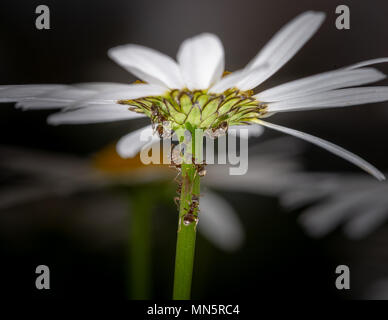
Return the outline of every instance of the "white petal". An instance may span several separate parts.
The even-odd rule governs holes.
[[[345,227],[345,233],[351,238],[358,239],[366,236],[372,232],[380,226],[387,220],[388,212],[388,202],[381,201],[382,203],[374,203],[368,206],[365,211],[355,217],[348,222]]]
[[[113,88],[108,90],[105,90],[76,103],[75,103],[73,107],[81,107],[86,106],[92,104],[112,104],[117,103],[118,100],[122,100],[135,99],[143,97],[154,96],[158,96],[162,95],[166,92],[166,88],[162,86],[145,84],[131,84],[133,85],[128,85],[124,88],[118,89]]]
[[[247,70],[252,70],[258,67],[263,67],[257,69],[256,75],[253,82],[252,77],[248,83],[245,79],[239,82],[238,87],[244,90],[252,89],[267,79],[278,70],[293,57],[306,42],[310,39],[320,26],[325,18],[325,13],[309,11],[301,14],[288,23],[282,28],[275,35],[250,63],[246,67]]]
[[[9,170],[22,173],[34,178],[32,184],[40,181],[39,185],[48,183],[48,185],[54,184],[56,187],[54,191],[52,187],[48,188],[55,192],[71,192],[79,190],[85,187],[96,187],[107,184],[107,181],[90,165],[89,160],[86,160],[71,156],[66,156],[59,154],[38,151],[31,149],[21,149],[9,147],[1,147],[0,152],[2,156],[2,164]]]
[[[291,187],[293,187],[297,181],[292,173],[298,168],[299,164],[294,161],[290,161],[288,157],[275,154],[268,154],[269,150],[268,151],[249,159],[249,167],[246,175],[232,176],[228,175],[229,167],[231,166],[219,165],[212,165],[204,181],[208,185],[224,190],[233,191],[242,191],[256,194],[267,195],[277,195]]]
[[[213,84],[220,80],[224,70],[224,50],[221,41],[215,34],[203,33],[192,38],[186,39],[181,45],[178,52],[177,57],[180,67],[183,79],[188,89],[192,90],[199,89],[208,89]]]
[[[183,88],[183,83],[178,65],[172,58],[155,50],[135,44],[129,44],[127,45],[120,46],[110,49],[108,52],[109,57],[113,59],[117,63],[136,76],[145,81],[151,84],[162,85],[172,89],[178,89]]]
[[[164,93],[166,89],[159,86],[154,86],[142,84],[135,84],[133,85],[117,83],[80,83],[71,85],[22,85],[0,86],[0,102],[17,102],[16,106],[25,109],[48,109],[70,107],[77,107],[81,104],[89,102],[89,104],[95,104],[96,101],[90,101],[86,98],[97,96],[102,93],[117,92],[123,92],[130,95],[133,99],[144,95],[148,95]],[[115,103],[112,99],[108,101],[97,101],[100,103]]]
[[[343,221],[347,218],[352,216],[355,212],[350,208],[353,208],[361,203],[356,195],[350,194],[351,195],[341,196],[338,198],[333,198],[306,210],[299,218],[300,222],[306,229],[309,234],[316,237],[322,237],[333,230]]]
[[[253,125],[238,125],[230,126],[228,130],[228,134],[231,135],[240,136],[241,129],[242,130],[247,130],[248,132],[248,137],[257,137],[261,136],[264,131],[264,129],[262,126],[255,124],[251,124]]]
[[[284,207],[291,210],[310,204],[313,202],[323,198],[324,196],[320,190],[314,190],[312,186],[311,190],[307,189],[307,192],[305,189],[298,187],[299,190],[291,190],[286,192],[280,196],[280,204]]]
[[[131,158],[136,156],[140,152],[142,148],[152,144],[160,140],[158,133],[154,133],[151,125],[148,125],[132,132],[122,137],[118,142],[116,146],[116,150],[119,155],[123,158]]]
[[[237,214],[227,201],[221,197],[211,192],[207,191],[205,195],[200,198],[200,210],[199,217],[200,221],[198,225],[200,232],[213,243],[222,249],[228,251],[237,250],[242,244],[245,237],[243,228]]]
[[[133,119],[145,116],[146,115],[138,113],[128,110],[127,106],[115,104],[113,105],[104,105],[93,105],[83,108],[70,111],[61,112],[55,113],[49,116],[47,120],[49,124],[53,125],[66,124],[84,124],[106,122],[117,121],[122,120]]]
[[[308,41],[322,23],[326,15],[322,12],[307,11],[294,18],[280,29],[247,66],[247,68],[251,69],[259,65],[266,64],[275,58],[277,58],[285,53],[285,49],[292,47],[297,43],[299,44],[299,48],[306,42]]]
[[[0,102],[16,102],[28,98],[32,98],[37,96],[48,92],[53,90],[66,89],[67,87],[66,85],[50,84],[35,84],[31,85],[10,85],[0,86]]]
[[[74,103],[75,101],[84,99],[87,97],[95,95],[98,92],[94,90],[80,89],[75,87],[69,86],[67,88],[56,90],[50,90],[49,92],[33,97],[27,98],[17,103],[15,107],[20,107],[25,110],[30,109],[49,109],[66,107]]]
[[[383,276],[380,276],[367,286],[363,294],[362,295],[362,299],[367,300],[388,300],[388,278],[385,278],[385,275],[381,275]]]
[[[46,100],[36,100],[38,101],[30,100],[26,100],[20,101],[16,103],[15,107],[24,110],[44,110],[57,109],[62,108],[67,106],[72,103],[62,100],[52,100],[54,99]]]
[[[103,82],[88,82],[86,83],[78,83],[71,85],[73,86],[80,89],[89,90],[100,92],[108,90],[119,90],[128,88],[129,83],[123,83]]]
[[[254,96],[260,101],[266,102],[279,101],[290,99],[302,96],[306,96],[314,93],[327,91],[347,87],[361,85],[378,81],[384,79],[386,76],[378,70],[371,68],[364,68],[366,69],[348,70],[339,70],[331,71],[307,77],[286,83],[264,91]]]
[[[268,78],[271,71],[271,66],[269,65],[259,65],[252,69],[248,70],[244,70],[240,79],[236,84],[235,86],[241,90],[246,91],[246,90],[250,90],[256,87],[261,83],[265,81]]]
[[[23,186],[24,185],[18,185],[14,187],[9,187],[5,189],[0,191],[0,209],[4,210],[8,208],[40,199],[50,194],[51,193],[51,189],[43,185],[38,187],[36,184]]]
[[[379,180],[385,180],[385,175],[376,168],[361,158],[354,154],[340,147],[322,139],[303,132],[298,131],[293,129],[277,125],[260,120],[257,120],[258,123],[264,126],[284,133],[289,134],[307,141],[312,143],[350,162],[372,175]]]
[[[388,62],[388,58],[386,57],[382,57],[384,58],[377,58],[364,61],[353,64],[347,67],[344,68],[348,69],[354,69],[375,64],[385,63]]]
[[[220,94],[227,90],[228,89],[236,87],[237,83],[244,77],[245,77],[245,71],[243,70],[239,70],[227,75],[221,79],[213,86],[209,89],[210,92]]]
[[[341,187],[343,183],[343,178],[336,174],[318,173],[313,173],[309,172],[307,173],[299,172],[291,176],[295,187],[286,189],[282,195],[280,201],[282,205],[290,209],[293,209],[307,205],[336,193]]]
[[[327,92],[318,93],[307,96],[271,103],[268,104],[267,112],[297,111],[302,110],[317,109],[335,107],[344,107],[363,104],[380,102],[388,100],[388,86],[384,87],[366,87],[354,88],[340,89]]]

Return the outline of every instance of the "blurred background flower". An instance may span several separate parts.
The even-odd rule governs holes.
[[[155,184],[159,187],[155,190],[149,190],[153,193],[159,193],[158,201],[172,202],[175,192],[174,177],[177,173],[166,165],[143,165],[139,155],[129,159],[122,159],[116,152],[115,145],[112,144],[96,154],[90,159],[38,151],[34,151],[0,146],[1,155],[0,160],[0,167],[10,176],[6,179],[13,178],[12,186],[0,189],[0,210],[8,209],[16,206],[27,205],[31,202],[42,201],[52,196],[61,197],[70,197],[83,192],[89,192],[105,190],[109,193],[114,194],[114,188],[122,187],[133,187],[132,193],[136,194],[136,187]],[[201,207],[201,219],[204,225],[203,234],[219,248],[226,251],[238,249],[242,244],[244,236],[241,223],[237,215],[225,199],[208,190]],[[149,194],[148,201],[152,201],[153,194]],[[269,169],[264,166],[262,170]]]
[[[3,170],[16,177],[11,188],[0,189],[0,209],[7,209],[17,206],[27,205],[32,202],[44,201],[51,196],[64,197],[74,196],[83,192],[104,191],[109,194],[116,194],[116,202],[122,202],[119,208],[114,201],[101,203],[105,215],[109,216],[111,211],[129,206],[130,210],[127,223],[128,231],[112,224],[109,229],[112,235],[121,232],[121,237],[106,237],[113,241],[123,241],[128,243],[128,273],[127,278],[129,297],[133,299],[148,299],[152,297],[150,292],[152,255],[151,249],[154,239],[151,231],[153,226],[153,211],[157,203],[164,202],[168,204],[168,199],[174,199],[174,172],[165,165],[144,165],[140,159],[140,155],[129,159],[122,159],[117,153],[113,144],[96,154],[89,160],[50,154],[8,148],[1,148],[1,154],[0,165]],[[205,227],[200,229],[207,239],[223,250],[230,251],[236,250],[242,245],[244,234],[240,220],[228,202],[221,197],[208,191],[205,200],[200,206],[203,223]],[[96,214],[89,217],[93,224],[106,223],[107,216],[103,220]],[[94,211],[95,202],[91,207]]]
[[[293,173],[290,179],[294,183],[292,188],[283,188],[279,194],[280,201],[285,207],[294,212],[299,212],[298,219],[308,235],[318,238],[325,237],[329,238],[341,233],[351,240],[357,240],[357,248],[362,250],[356,255],[360,260],[357,265],[365,274],[361,276],[369,279],[364,290],[358,298],[384,300],[388,299],[388,273],[386,272],[387,258],[385,251],[387,235],[388,203],[387,197],[388,191],[388,185],[385,181],[378,183],[362,175],[346,173],[299,172]]]
[[[286,207],[294,208],[299,207],[305,207],[303,214],[300,218],[300,221],[310,235],[319,237],[324,236],[338,227],[343,224],[345,233],[348,237],[356,239],[368,236],[380,226],[383,225],[388,217],[388,202],[387,198],[388,186],[387,182],[376,183],[362,175],[352,174],[301,173],[294,176],[295,187],[291,190],[283,194],[281,200]]]

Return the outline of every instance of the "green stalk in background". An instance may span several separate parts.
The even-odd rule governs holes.
[[[143,190],[141,188],[136,193],[131,193],[130,198],[131,211],[130,214],[130,227],[129,244],[128,248],[129,252],[129,273],[129,284],[128,282],[130,298],[135,300],[150,299],[151,285],[151,252],[152,234],[151,230],[152,226],[151,222],[152,214],[153,201],[150,199],[148,190]]]

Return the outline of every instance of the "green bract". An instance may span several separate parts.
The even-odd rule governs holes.
[[[230,89],[220,95],[213,94],[203,90],[194,91],[184,90],[173,90],[168,92],[163,96],[141,98],[132,100],[119,100],[118,103],[121,104],[131,105],[130,110],[145,114],[150,117],[154,124],[160,124],[164,122],[169,122],[173,130],[182,128],[189,124],[194,128],[207,129],[216,129],[233,125],[239,125],[248,123],[252,120],[264,115],[266,106],[262,104],[251,96],[252,92],[242,91],[235,89]]]

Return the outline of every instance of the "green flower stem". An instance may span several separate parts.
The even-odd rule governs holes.
[[[131,211],[130,219],[131,219],[130,225],[129,248],[129,256],[130,266],[129,282],[130,298],[135,300],[150,299],[151,269],[151,220],[153,201],[150,201],[147,190],[139,190],[134,194],[132,193],[130,197]]]
[[[173,300],[190,300],[193,268],[195,250],[196,230],[198,219],[198,209],[200,190],[200,178],[195,163],[183,163],[181,166],[181,189],[178,224],[174,279]],[[187,127],[191,133],[192,139],[189,143],[191,143],[191,151],[197,161],[202,160],[202,141],[203,131],[197,131],[196,134],[191,127]]]
[[[195,164],[182,164],[182,187],[180,201],[179,219],[178,226],[176,251],[175,268],[174,280],[173,299],[176,300],[186,300],[190,299],[195,248],[196,232],[196,223],[195,221],[186,225],[183,221],[185,216],[189,211],[193,196],[199,197],[200,189],[200,178],[196,171]],[[197,215],[196,209],[194,210],[195,217]]]

